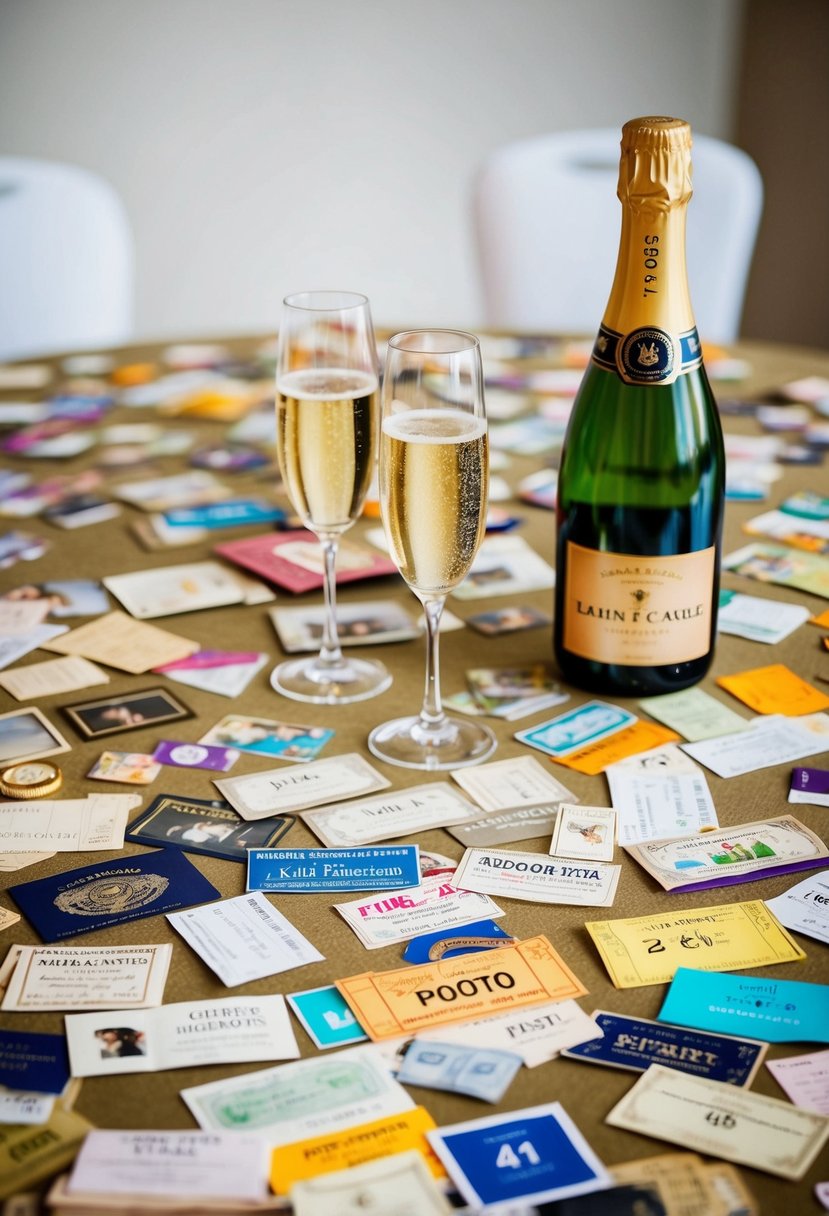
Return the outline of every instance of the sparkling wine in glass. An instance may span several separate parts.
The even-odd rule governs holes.
[[[480,348],[476,336],[458,331],[422,330],[397,334],[389,341],[383,390],[380,461],[380,498],[382,515],[392,557],[406,583],[424,606],[428,655],[421,713],[384,723],[372,731],[367,744],[374,755],[390,763],[415,769],[442,770],[478,763],[490,755],[497,744],[492,731],[474,721],[448,717],[442,709],[439,673],[439,625],[447,594],[465,578],[484,536],[488,485],[488,447]]]
[[[343,657],[337,634],[335,565],[339,538],[358,518],[376,465],[379,385],[377,354],[368,300],[364,295],[336,290],[296,293],[284,299],[276,380],[277,451],[282,477],[295,512],[321,542],[324,567],[325,622],[319,656],[290,660],[276,667],[271,676],[271,685],[288,698],[316,703],[343,704],[368,699],[388,689],[392,677],[381,662]]]

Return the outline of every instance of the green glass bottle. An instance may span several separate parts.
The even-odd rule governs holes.
[[[712,660],[716,629],[725,464],[719,415],[704,369],[689,296],[685,260],[685,211],[691,194],[690,127],[682,119],[640,118],[624,124],[618,195],[622,204],[622,231],[614,284],[589,366],[574,404],[562,453],[557,496],[557,559],[554,649],[565,680],[586,689],[630,696],[652,695],[679,690],[701,680]]]

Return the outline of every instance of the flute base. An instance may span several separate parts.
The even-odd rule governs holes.
[[[335,665],[321,663],[319,659],[304,658],[284,662],[273,670],[270,677],[271,687],[287,698],[310,703],[333,705],[348,704],[369,699],[386,691],[392,683],[392,676],[382,663],[370,660],[346,659]]]
[[[368,749],[378,759],[397,766],[428,771],[443,771],[477,764],[487,759],[497,747],[497,740],[492,731],[477,722],[446,717],[438,724],[424,726],[420,717],[415,715],[389,721],[375,728],[368,737]]]

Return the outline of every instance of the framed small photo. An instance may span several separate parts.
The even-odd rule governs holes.
[[[0,715],[0,767],[5,767],[22,761],[49,756],[71,750],[71,746],[48,720],[40,710],[34,707],[26,707]]]
[[[144,813],[129,825],[126,839],[143,844],[158,845],[246,863],[248,848],[272,848],[294,824],[294,817],[273,817],[255,822],[244,821],[228,803],[164,794],[158,796]]]
[[[79,734],[85,738],[98,738],[146,726],[169,722],[193,716],[193,712],[168,690],[161,688],[152,688],[119,695],[111,695],[101,698],[63,707],[63,711]]]

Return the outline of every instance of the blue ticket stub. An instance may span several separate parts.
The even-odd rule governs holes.
[[[0,1084],[13,1090],[53,1094],[60,1094],[68,1080],[70,1074],[65,1035],[61,1035],[12,1030],[0,1030]]]
[[[748,1032],[770,1042],[808,1042],[829,1043],[829,985],[772,979],[716,972],[704,972],[689,968],[678,968],[658,1017],[661,1021],[732,1034]]]
[[[571,1058],[639,1072],[646,1070],[651,1063],[658,1063],[677,1070],[739,1086],[749,1085],[761,1063],[767,1047],[765,1042],[699,1031],[599,1010],[590,1014],[603,1032],[604,1037],[562,1050],[561,1054]]]
[[[418,845],[410,846],[382,846],[358,848],[249,849],[248,856],[247,891],[298,892],[336,892],[394,890],[421,885]]]
[[[52,942],[143,917],[157,915],[219,898],[220,892],[178,851],[160,849],[146,853],[94,864],[9,888],[9,894],[45,942]]]
[[[258,500],[236,499],[184,508],[176,508],[164,512],[165,522],[171,526],[198,526],[208,528],[221,528],[252,523],[262,523],[283,519],[287,513],[283,510]]]
[[[485,919],[462,926],[442,930],[412,938],[403,950],[403,960],[413,964],[449,959],[465,954],[479,952],[512,943],[514,939],[493,920]]]
[[[564,757],[602,740],[636,722],[636,716],[621,707],[600,701],[592,701],[532,728],[516,732],[515,738],[554,757]]]

